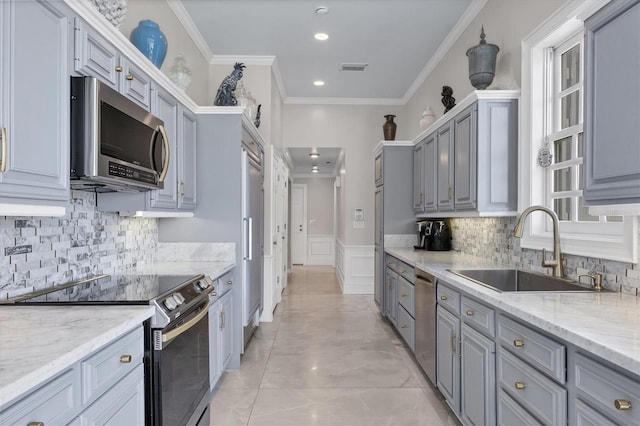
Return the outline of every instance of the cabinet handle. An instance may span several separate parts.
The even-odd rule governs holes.
[[[462,357],[462,341],[460,338],[458,341],[458,358],[461,359]]]
[[[466,311],[466,315],[469,316],[473,316],[474,312],[473,310],[469,309],[467,310]]]
[[[525,383],[521,382],[515,382],[515,388],[519,390],[521,390],[525,389],[526,386]]]
[[[221,311],[220,314],[220,327],[219,325],[220,330],[223,330],[224,328],[224,322],[225,320],[224,315],[224,311]]]
[[[35,421],[37,422],[30,422],[29,421],[28,426],[45,426],[45,423],[43,422],[39,422]]]
[[[132,356],[130,355],[122,355],[120,358],[120,362],[123,363],[131,363],[132,359]]]
[[[523,347],[524,345],[524,341],[519,339],[517,339],[513,341],[514,346],[517,347]]]
[[[448,199],[451,200],[452,198],[452,189],[453,189],[451,185],[448,188]]]
[[[631,403],[629,401],[621,399],[616,399],[614,402],[615,408],[618,410],[630,410],[632,407]]]
[[[6,131],[6,127],[2,127],[1,131],[0,136],[2,140],[1,151],[0,156],[1,154],[0,163],[0,173],[2,173],[6,171],[6,167],[7,147],[8,143],[7,142]]]
[[[405,329],[403,328],[407,328],[407,325],[406,324],[402,324],[401,323],[400,328]]]
[[[407,297],[407,294],[403,293],[402,294],[401,292],[400,297]]]
[[[134,76],[130,74],[127,74],[125,78],[126,78],[126,80],[130,81],[134,80]]]
[[[443,295],[439,298],[444,301],[448,300],[447,299],[447,296],[445,295]]]
[[[123,67],[121,66],[116,66],[115,69],[115,71],[119,73],[123,71]]]
[[[185,193],[185,183],[184,181],[180,181],[181,190],[180,195],[182,197],[184,197]]]
[[[451,344],[451,350],[454,354],[456,352],[455,343],[456,336],[455,333],[452,332],[451,335],[450,346]]]
[[[229,280],[225,283],[228,285],[232,285],[233,283],[233,281],[231,280]]]

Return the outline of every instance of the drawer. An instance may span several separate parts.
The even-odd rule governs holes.
[[[415,316],[415,285],[403,278],[398,278],[398,301],[406,310],[411,316]]]
[[[385,254],[385,263],[386,267],[388,267],[394,270],[397,270],[397,266],[399,261],[395,258],[387,254],[386,256]]]
[[[554,378],[561,383],[565,383],[566,349],[564,345],[550,339],[538,332],[524,325],[509,319],[499,314],[497,324],[497,339],[502,345],[515,353],[519,357],[530,363],[535,367]]]
[[[493,337],[495,336],[495,312],[493,309],[465,296],[462,296],[461,304],[462,318],[464,322],[470,325],[479,331]]]
[[[230,271],[218,278],[218,288],[215,290],[222,290],[218,293],[222,294],[226,288],[232,288],[234,279],[233,272],[234,271]]]
[[[401,335],[413,352],[415,351],[415,321],[413,317],[403,308],[399,306],[397,314],[397,329]]]
[[[460,293],[453,289],[445,285],[443,285],[441,281],[438,281],[437,286],[436,295],[437,293],[437,303],[442,306],[447,308],[450,311],[458,315],[460,314]]]
[[[141,326],[131,332],[111,343],[88,358],[81,363],[82,379],[82,405],[86,404],[98,395],[102,394],[137,366],[143,362],[144,349],[143,346],[143,330]]]
[[[410,265],[402,261],[398,260],[397,263],[397,269],[398,274],[407,280],[412,283],[416,283],[415,282],[414,268]]]
[[[575,413],[576,419],[572,424],[583,426],[601,426],[614,425],[617,423],[607,418],[583,402],[577,399],[573,399],[573,403],[575,403]]]
[[[72,368],[59,375],[0,413],[0,425],[26,425],[32,422],[41,422],[47,425],[66,424],[72,420],[80,409],[80,369]]]
[[[539,421],[532,416],[521,406],[504,391],[502,389],[498,390],[497,411],[497,424],[505,426],[522,425],[542,425]]]
[[[629,424],[640,424],[640,383],[632,379],[628,376],[580,354],[576,354],[574,363],[572,363],[575,383],[579,398],[584,399],[588,404],[609,417],[616,418],[618,423]],[[626,408],[628,402],[630,407]]]
[[[499,387],[508,393],[511,397],[540,421],[545,424],[555,425],[566,424],[567,418],[567,391],[552,380],[536,370],[506,350],[499,348],[497,356],[497,382]]]

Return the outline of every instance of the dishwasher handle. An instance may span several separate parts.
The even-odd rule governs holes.
[[[427,274],[426,274],[418,269],[414,269],[415,277],[415,284],[417,285],[419,284],[424,285],[428,287],[433,288],[435,287],[435,281],[433,277]]]

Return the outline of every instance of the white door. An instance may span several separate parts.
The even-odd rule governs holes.
[[[282,283],[283,241],[282,236],[284,232],[281,216],[283,210],[281,193],[283,192],[283,177],[281,164],[278,160],[274,165],[275,180],[274,185],[274,189],[272,201],[275,205],[273,217],[273,267],[274,274],[273,287],[273,299],[275,305],[281,301]]]
[[[291,194],[291,258],[292,264],[300,264],[304,265],[306,262],[307,230],[306,225],[306,193],[307,187],[303,184],[293,184]]]

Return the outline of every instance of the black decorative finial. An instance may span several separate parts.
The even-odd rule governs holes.
[[[479,44],[486,44],[486,39],[485,41],[486,36],[485,34],[483,24],[481,28],[480,40]]]

